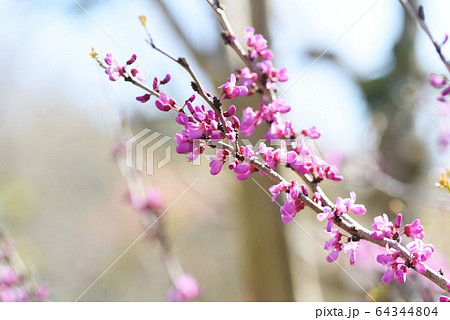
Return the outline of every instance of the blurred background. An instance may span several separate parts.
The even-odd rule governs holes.
[[[173,114],[158,113],[153,103],[142,104],[134,100],[142,91],[121,81],[112,82],[88,55],[92,46],[103,56],[110,51],[119,61],[126,61],[131,53],[137,53],[138,62],[147,73],[161,78],[167,73],[174,75],[165,90],[182,102],[190,95],[190,80],[177,65],[148,47],[138,16],[144,13],[156,43],[174,55],[187,57],[207,89],[213,92],[241,62],[222,43],[214,14],[205,0],[78,1],[79,5],[71,0],[21,1],[1,0],[0,5],[0,66],[3,71],[0,90],[0,221],[36,280],[50,284],[52,301],[73,301],[144,231],[139,217],[128,205],[125,195],[126,186],[110,152],[116,142],[108,124],[126,118],[135,134],[146,127],[172,137],[181,128],[173,122]],[[435,186],[441,171],[449,167],[449,152],[439,142],[441,132],[448,127],[449,105],[436,102],[437,91],[429,86],[427,79],[430,73],[446,73],[431,44],[404,13],[398,1],[381,0],[247,1],[224,1],[232,26],[240,39],[246,26],[254,25],[258,33],[266,35],[275,54],[275,67],[287,67],[290,80],[278,89],[293,108],[288,117],[299,128],[317,126],[322,135],[316,146],[327,160],[340,166],[345,182],[323,184],[331,199],[354,192],[369,211],[360,221],[370,227],[374,216],[385,212],[392,217],[401,211],[407,223],[420,217],[425,227],[425,242],[433,242],[439,255],[433,259],[436,269],[449,266],[450,196]],[[193,187],[171,207],[164,218],[169,237],[186,271],[199,280],[205,301],[370,301],[364,289],[379,301],[437,299],[435,288],[412,276],[406,285],[380,285],[382,269],[377,269],[372,246],[360,251],[358,265],[350,267],[343,253],[338,261],[344,269],[325,260],[326,254],[321,248],[327,237],[312,211],[304,210],[298,215],[297,224],[281,225],[278,208],[253,181],[238,182],[233,173],[225,170],[215,177],[210,176],[207,162],[193,168],[182,155],[174,155],[170,163],[146,178],[148,184],[161,190],[168,207],[198,178]],[[81,299],[87,301],[165,301],[170,284],[158,247],[143,239],[130,249]],[[438,42],[450,29],[450,21],[441,13],[450,11],[450,3],[424,0],[426,20]],[[241,99],[240,108],[259,104],[257,99]],[[282,172],[289,179],[293,179],[292,172]],[[346,272],[363,287],[358,286]]]

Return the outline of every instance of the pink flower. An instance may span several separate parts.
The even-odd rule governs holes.
[[[447,82],[447,78],[441,75],[431,74],[429,78],[429,81],[432,86],[439,89],[440,88],[442,88]]]
[[[142,74],[142,69],[139,67],[135,67],[137,68],[132,68],[131,71],[132,76],[136,78],[138,80],[142,82],[145,81],[145,77]]]
[[[181,275],[176,281],[173,287],[169,288],[168,300],[174,302],[184,302],[191,301],[197,299],[200,295],[200,290],[197,282],[192,276],[188,275]]]
[[[41,285],[37,287],[34,292],[34,295],[37,301],[41,302],[47,300],[49,296],[49,287],[46,285]]]
[[[397,213],[395,224],[395,228],[398,229],[401,227],[402,221],[402,215],[400,212],[398,215]]]
[[[267,147],[265,143],[261,142],[260,144],[258,153],[262,156],[265,165],[269,166],[271,169],[275,169],[280,161],[279,154],[279,150],[275,150],[271,147]]]
[[[272,195],[272,202],[275,201],[275,200],[281,192],[285,191],[288,189],[289,185],[287,182],[280,182],[279,184],[271,186],[269,189],[269,190]]]
[[[357,241],[350,241],[352,242],[343,243],[342,246],[342,250],[346,253],[350,254],[349,259],[350,264],[353,265],[356,263],[356,251],[359,245],[359,242]]]
[[[11,286],[13,285],[20,280],[20,276],[11,266],[7,265],[0,269],[0,286],[2,285]]]
[[[383,212],[383,216],[378,216],[374,218],[374,222],[372,226],[374,230],[371,235],[373,239],[381,239],[384,237],[390,238],[393,234],[394,230],[392,222],[390,222],[388,216],[384,213]]]
[[[297,210],[295,201],[293,201],[289,199],[288,198],[280,209],[282,223],[288,223],[292,221],[295,217],[297,213]]]
[[[324,208],[323,206],[323,212],[317,214],[317,219],[320,221],[328,220],[328,223],[325,229],[327,232],[331,232],[331,230],[335,217],[335,215],[333,211],[329,206],[325,206]]]
[[[239,74],[238,73],[238,77],[241,81],[241,83],[242,85],[248,87],[246,88],[251,88],[258,77],[256,73],[249,71],[251,70],[247,67],[245,68],[236,70]]]
[[[415,239],[414,241],[407,244],[406,247],[411,253],[411,261],[412,263],[419,273],[424,273],[426,270],[425,265],[421,262],[424,262],[431,258],[431,256],[435,249],[433,245],[429,244],[425,244],[419,239]]]
[[[165,78],[162,80],[160,82],[161,85],[167,84],[171,79],[171,74],[166,74]]]
[[[377,256],[377,262],[388,267],[387,271],[386,271],[382,277],[382,282],[385,283],[391,282],[396,275],[398,283],[402,283],[406,282],[406,275],[408,269],[405,264],[397,261],[400,256],[398,251],[394,249],[387,248],[389,254],[381,254]]]
[[[188,154],[193,151],[193,141],[187,138],[187,133],[185,130],[180,134],[176,134],[174,138],[177,143],[176,152],[180,154]]]
[[[444,296],[440,296],[439,301],[440,302],[450,302],[450,297]]]
[[[131,58],[126,62],[127,65],[131,65],[132,64],[136,61],[137,57],[136,54],[132,54]]]
[[[344,178],[340,175],[339,174],[339,169],[334,165],[329,165],[325,167],[324,173],[326,178],[330,180],[337,181],[342,181],[343,179]]]
[[[210,167],[210,173],[213,175],[217,175],[221,170],[229,154],[229,150],[218,149],[216,152],[216,156],[215,158],[211,158],[211,161],[209,165]]]
[[[350,193],[350,198],[347,198],[343,199],[339,197],[337,198],[335,208],[337,216],[341,216],[349,211],[355,214],[359,215],[363,215],[366,211],[366,209],[364,205],[359,204],[355,204],[356,198],[356,194],[353,192]]]
[[[338,258],[340,250],[335,248],[327,255],[326,259],[327,261],[327,262],[331,263],[335,261]]]
[[[248,93],[248,88],[245,86],[237,86],[236,83],[236,76],[233,74],[231,74],[226,83],[218,87],[223,89],[223,94],[222,94],[225,98],[226,99],[231,99],[236,98],[242,96],[246,96]]]
[[[161,211],[164,207],[164,203],[161,191],[157,189],[150,189],[147,194],[147,205],[149,209],[157,211]]]
[[[247,163],[244,162],[239,164],[233,170],[237,175],[237,179],[240,180],[245,180],[255,171],[254,167]]]
[[[260,116],[260,112],[258,111],[255,112],[251,107],[246,107],[243,111],[240,127],[241,132],[245,135],[248,136],[252,135],[253,132],[257,125],[258,126],[262,121],[262,120]]]
[[[321,134],[317,131],[316,126],[310,127],[312,128],[302,130],[301,134],[302,133],[305,136],[309,137],[313,139],[317,139],[320,138]]]
[[[144,103],[148,101],[149,99],[150,101],[150,96],[151,98],[150,94],[143,94],[145,95],[136,97],[136,100],[142,103]]]
[[[253,159],[254,157],[255,151],[254,153],[253,148],[251,145],[247,145],[245,146],[241,146],[240,149],[240,153],[247,159]]]
[[[173,108],[175,104],[175,101],[167,96],[165,93],[161,93],[158,100],[156,100],[155,104],[158,109],[166,112]]]
[[[350,200],[347,199],[348,203],[348,205],[347,206],[349,211],[356,215],[361,215],[365,214],[367,210],[366,209],[364,205],[360,204],[355,204],[356,199],[356,195],[355,192],[351,192],[350,195]]]
[[[244,42],[245,40],[249,48],[249,55],[250,59],[255,59],[261,57],[264,59],[272,59],[273,55],[269,48],[268,50],[267,42],[261,34],[255,34],[255,30],[252,26],[245,29]]]
[[[262,117],[265,121],[270,122],[275,121],[279,122],[278,114],[284,114],[288,113],[291,109],[291,107],[287,104],[285,100],[279,99],[277,99],[273,101],[266,105],[264,104],[260,104],[260,106]]]
[[[0,291],[0,301],[3,302],[22,302],[29,301],[30,297],[30,295],[25,287],[7,287],[5,288],[1,288]]]
[[[269,189],[272,195],[272,201],[275,201],[276,197],[282,192],[286,192],[286,200],[283,205],[280,209],[281,218],[283,223],[288,223],[292,221],[295,217],[298,212],[304,209],[305,205],[302,201],[298,199],[300,193],[303,188],[299,188],[298,182],[294,180],[289,184],[286,182],[280,182],[279,184],[271,186]]]
[[[236,108],[234,105],[230,105],[229,109],[223,113],[225,117],[230,117],[234,115],[237,109]]]
[[[335,261],[338,257],[340,250],[341,252],[342,246],[340,242],[342,235],[339,230],[335,229],[332,230],[328,232],[327,232],[331,237],[332,238],[325,242],[324,249],[327,250],[331,250],[331,252],[327,255],[326,260],[330,263]]]
[[[119,79],[119,77],[123,76],[123,71],[125,67],[120,65],[119,64],[112,56],[111,53],[107,53],[105,58],[104,59],[105,63],[110,67],[105,68],[105,73],[109,75],[109,79],[112,81],[115,81]]]
[[[424,229],[422,225],[421,227],[421,222],[419,219],[415,219],[412,224],[409,224],[405,225],[404,232],[406,236],[416,239],[423,239],[424,235],[423,229]]]

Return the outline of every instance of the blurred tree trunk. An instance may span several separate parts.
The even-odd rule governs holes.
[[[293,301],[294,297],[286,241],[279,213],[279,207],[270,201],[270,197],[250,177],[248,181],[236,182],[236,188],[239,192],[240,198],[238,205],[239,210],[236,214],[239,221],[242,243],[241,252],[243,267],[243,282],[246,287],[243,299],[250,301]],[[194,56],[196,61],[209,76],[213,83],[217,85],[222,84],[237,66],[232,66],[227,52],[228,48],[221,44],[214,53],[206,55],[192,45],[182,30],[182,24],[176,20],[166,5],[162,0],[156,1],[168,20]],[[250,0],[251,20],[257,31],[267,37],[269,35],[267,22],[266,1],[260,0]],[[261,101],[260,95],[237,101],[236,105],[242,109],[249,105],[257,107]],[[255,131],[254,137],[262,138],[269,127],[262,126]],[[265,181],[268,179],[258,179],[266,191],[271,184]],[[229,2],[229,6],[238,4]],[[230,23],[233,24],[233,16]],[[216,36],[219,37],[219,29]],[[240,104],[241,101],[246,105]]]
[[[394,67],[390,73],[382,77],[369,81],[361,82],[361,86],[366,96],[373,113],[383,113],[387,122],[386,128],[382,133],[379,148],[382,161],[380,165],[386,173],[403,182],[412,182],[420,175],[425,161],[423,144],[414,133],[414,117],[416,109],[416,96],[417,84],[421,77],[416,65],[414,45],[417,26],[405,12],[404,16],[403,33],[395,45],[393,52],[395,56]]]
[[[284,230],[281,221],[279,212],[280,208],[275,204],[271,202],[270,197],[251,178],[243,182],[242,203],[242,212],[240,213],[242,234],[246,247],[245,252],[246,266],[245,270],[249,288],[249,296],[245,299],[257,301],[293,301],[294,297],[288,253]],[[258,33],[262,34],[268,39],[270,45],[266,6],[266,1],[256,0],[250,0],[250,7],[252,24]],[[268,126],[262,124],[254,132],[254,143],[267,132]],[[258,95],[244,101],[251,106],[257,107],[261,100]],[[258,179],[257,175],[253,176],[266,191],[272,185],[265,179]]]
[[[279,213],[279,207],[271,202],[270,198],[251,178],[243,182],[236,182],[240,197],[240,202],[237,206],[240,210],[236,214],[239,219],[243,268],[243,282],[246,287],[242,298],[249,301],[293,301],[294,297],[286,241]],[[227,55],[227,49],[222,43],[213,54],[206,55],[192,46],[183,32],[182,27],[174,18],[162,0],[156,1],[180,37],[184,41],[203,70],[207,72],[213,83],[217,85],[224,83],[228,76],[237,66],[232,66]],[[260,0],[250,0],[251,20],[252,24],[258,32],[268,37],[268,29],[266,7],[266,1]],[[241,100],[236,103],[241,109],[249,105],[257,107],[262,99],[259,95]],[[262,126],[255,131],[254,136],[259,138],[263,137],[268,128]],[[263,179],[259,179],[262,186],[268,191],[270,184]],[[229,2],[229,6],[237,4]],[[242,100],[245,105],[239,104]],[[219,37],[219,29],[216,36]],[[233,21],[231,16],[231,25]]]
[[[386,122],[384,130],[381,130],[380,141],[378,148],[379,154],[379,165],[381,170],[398,180],[407,183],[412,183],[420,177],[426,160],[423,142],[415,135],[414,130],[415,113],[417,109],[417,94],[418,84],[422,77],[416,66],[414,44],[417,27],[412,19],[404,12],[403,32],[393,49],[394,57],[394,67],[391,72],[384,76],[373,80],[360,82],[362,89],[366,96],[373,115],[382,115]],[[389,286],[380,286],[371,290],[371,295],[380,301],[393,301],[399,299],[398,295],[407,301],[411,298],[410,294],[401,287],[390,284]],[[371,194],[367,202],[374,212],[387,212],[396,208],[388,208],[391,199],[402,196],[378,191]],[[411,205],[404,214],[404,218],[408,220],[416,214],[417,206]]]

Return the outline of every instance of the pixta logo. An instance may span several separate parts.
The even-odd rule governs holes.
[[[172,139],[172,137],[164,136],[158,132],[153,132],[149,129],[144,129],[130,138],[126,141],[126,165],[139,171],[144,172],[150,175],[154,175],[155,159],[155,153]],[[167,145],[165,149],[165,153],[164,158],[155,163],[158,170],[169,163],[172,157],[171,146]]]

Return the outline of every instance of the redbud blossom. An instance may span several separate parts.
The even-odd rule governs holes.
[[[200,290],[197,282],[192,276],[188,275],[181,275],[176,281],[174,285],[169,289],[168,300],[174,302],[184,302],[191,301],[197,299],[200,295]]]
[[[432,86],[436,88],[442,88],[447,82],[447,81],[446,77],[440,75],[432,74],[431,74],[429,78],[429,81]]]
[[[374,230],[371,235],[373,239],[381,239],[384,237],[390,238],[393,234],[394,230],[393,224],[390,221],[388,217],[384,212],[382,216],[378,216],[374,218],[374,222],[372,226]]]
[[[136,97],[136,100],[142,103],[144,103],[148,101],[149,100],[150,100],[151,95],[149,94],[143,94],[145,95]]]
[[[233,74],[231,74],[226,83],[218,87],[223,89],[223,93],[222,94],[225,98],[226,99],[233,99],[238,97],[245,96],[248,94],[248,88],[244,86],[240,86],[236,85],[236,76]]]
[[[405,225],[404,232],[405,235],[409,237],[411,237],[415,239],[423,239],[424,235],[423,230],[424,229],[422,225],[421,227],[421,222],[419,219],[415,219],[412,224],[409,224]]]
[[[316,126],[310,127],[312,128],[301,130],[303,131],[301,133],[305,136],[309,137],[313,139],[317,139],[320,138],[321,135],[317,130]]]

